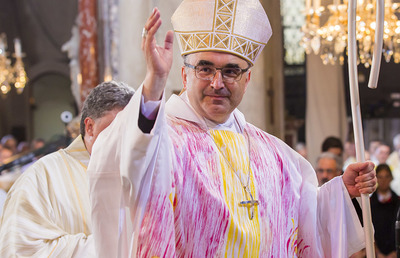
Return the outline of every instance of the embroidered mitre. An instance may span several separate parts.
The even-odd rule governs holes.
[[[272,35],[272,30],[267,16],[262,6],[258,0],[184,0],[177,9],[172,17],[172,22],[180,49],[182,55],[203,51],[214,51],[231,53],[240,57],[253,64]]]

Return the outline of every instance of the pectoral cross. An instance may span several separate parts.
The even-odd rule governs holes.
[[[249,189],[245,186],[243,187],[245,191],[245,192],[249,194],[250,198],[250,200],[247,200],[239,202],[239,206],[242,207],[247,207],[250,214],[250,219],[251,221],[254,217],[254,207],[257,206],[258,206],[259,202],[258,200],[254,200],[254,199]]]

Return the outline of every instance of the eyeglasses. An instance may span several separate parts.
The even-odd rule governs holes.
[[[247,72],[250,68],[250,65],[247,69],[242,69],[238,67],[229,67],[217,68],[211,65],[199,65],[195,66],[185,63],[184,65],[189,68],[191,68],[195,70],[195,74],[198,79],[212,81],[214,78],[218,70],[221,71],[222,78],[224,82],[228,83],[232,83],[235,81],[239,81],[241,78],[243,73]]]

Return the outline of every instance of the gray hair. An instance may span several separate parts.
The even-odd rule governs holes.
[[[80,132],[83,138],[85,135],[85,125],[84,120],[89,117],[95,120],[104,116],[108,111],[112,111],[116,108],[124,108],[129,102],[135,91],[133,89],[123,82],[110,81],[108,82],[102,82],[91,91],[87,97],[83,105],[81,118],[80,125]]]
[[[1,143],[3,146],[8,142],[6,141],[12,140],[16,142],[18,141],[16,139],[13,135],[9,134],[4,136],[1,138]]]
[[[338,170],[342,171],[343,169],[343,162],[342,158],[331,152],[322,152],[317,158],[316,162],[317,162],[318,165],[319,160],[324,158],[329,159],[335,160],[336,164]]]

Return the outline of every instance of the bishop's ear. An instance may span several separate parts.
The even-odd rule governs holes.
[[[181,70],[181,74],[183,85],[183,89],[186,90],[187,88],[187,80],[186,67],[184,66],[182,66]]]

